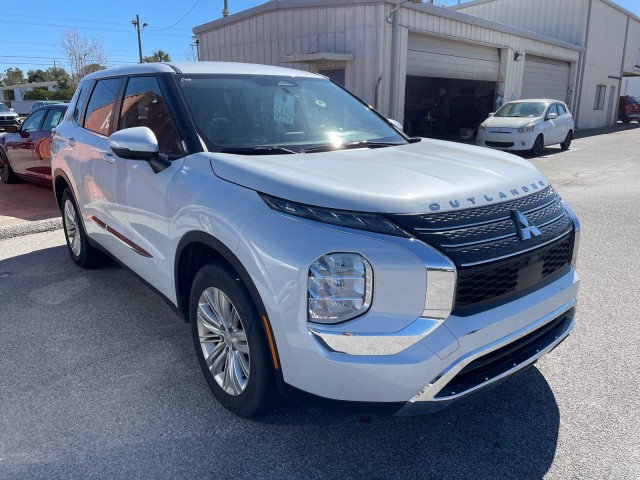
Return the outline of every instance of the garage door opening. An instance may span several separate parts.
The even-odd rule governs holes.
[[[439,138],[471,140],[479,124],[488,117],[489,113],[494,111],[496,82],[488,81],[412,76],[407,76],[405,94],[404,128],[408,135]],[[442,120],[441,112],[449,110],[449,119]],[[446,92],[444,98],[440,93],[443,89]]]

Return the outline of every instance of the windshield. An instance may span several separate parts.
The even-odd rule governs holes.
[[[0,111],[3,112],[8,112],[11,110],[5,105],[0,103]]]
[[[630,97],[632,96],[626,98],[628,98],[628,104],[631,105],[640,104],[640,98],[638,97]]]
[[[211,150],[233,151],[241,149],[250,151],[257,149],[274,153],[299,153],[317,147],[328,146],[337,147],[358,142],[381,144],[403,144],[408,143],[397,131],[362,103],[345,91],[326,79],[316,78],[246,75],[179,75],[178,82],[198,131]]]
[[[494,116],[499,117],[539,117],[543,114],[546,104],[541,102],[514,102],[512,103],[508,103],[504,105],[499,109],[497,111]]]

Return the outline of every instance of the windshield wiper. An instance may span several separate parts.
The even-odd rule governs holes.
[[[339,145],[332,144],[320,145],[320,146],[308,148],[304,150],[304,153],[309,153],[329,151],[349,149],[362,148],[379,148],[395,146],[404,145],[403,143],[399,143],[379,142],[364,140],[338,144]]]
[[[224,148],[216,151],[222,153],[229,153],[243,155],[258,155],[281,154],[297,154],[301,153],[301,152],[277,146],[260,146],[256,147],[250,147],[228,148]]]

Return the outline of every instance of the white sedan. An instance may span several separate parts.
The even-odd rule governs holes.
[[[574,120],[565,103],[555,100],[545,99],[516,100],[505,104],[481,124],[478,129],[477,145],[504,150],[517,150],[521,151],[530,150],[533,155],[539,156],[545,146],[559,144],[563,150],[569,149],[573,137],[574,127]]]

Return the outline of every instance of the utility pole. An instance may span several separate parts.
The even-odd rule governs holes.
[[[136,19],[132,20],[131,22],[134,26],[137,32],[138,45],[139,53],[139,63],[143,63],[142,51],[141,40],[141,31],[145,29],[148,25],[147,23],[143,23],[142,26],[140,24],[139,15],[136,15]]]
[[[222,13],[223,17],[227,17],[229,13],[228,7],[228,3],[227,0],[224,0],[224,3]]]

